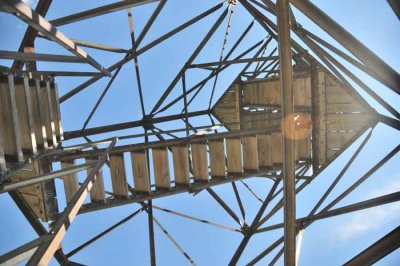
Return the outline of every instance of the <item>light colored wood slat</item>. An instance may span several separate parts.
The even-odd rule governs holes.
[[[28,85],[28,78],[26,77],[24,78],[18,78],[14,80],[15,95],[15,99],[17,110],[19,124],[20,130],[21,143],[21,147],[26,154],[36,154],[36,141],[34,133],[31,127],[31,122],[29,114],[27,97],[25,92],[30,90],[25,90],[25,85],[29,86]]]
[[[4,150],[4,143],[2,134],[3,130],[3,123],[0,122],[0,172],[5,172],[7,168],[6,165]],[[1,115],[1,110],[0,113]]]
[[[17,153],[12,155],[17,155],[19,161],[21,162],[24,160],[23,156],[22,147],[21,142],[22,144],[21,129],[18,114],[15,91],[14,83],[14,79],[13,75],[8,75],[8,79],[9,95],[10,105],[11,109],[7,110],[6,109],[6,113],[11,111],[12,125],[14,132],[13,136],[15,140],[14,142],[16,151],[16,152]]]
[[[318,85],[317,83],[318,91],[318,110],[319,118],[316,123],[317,133],[318,142],[317,140],[318,145],[317,146],[319,150],[319,158],[315,158],[318,165],[323,165],[325,162],[327,157],[326,156],[326,102],[325,79],[326,75],[321,70],[318,74]]]
[[[275,164],[282,164],[283,162],[283,141],[282,134],[280,133],[272,133],[271,136],[272,150],[271,155],[272,153],[272,163]]]
[[[208,166],[207,155],[206,144],[204,143],[194,143],[196,144],[191,144],[192,160],[193,166],[193,175],[195,180],[202,181],[208,181]]]
[[[347,113],[356,112],[365,112],[365,111],[364,107],[359,104],[355,103],[337,103],[331,104],[333,103],[328,103],[326,107],[327,114],[328,113],[347,112]]]
[[[131,159],[133,171],[134,185],[134,190],[138,192],[141,192],[150,193],[151,189],[150,188],[150,181],[148,167],[147,154],[147,150],[142,150],[144,151],[139,151],[131,152]]]
[[[57,84],[54,84],[55,92],[55,97],[57,109],[58,116],[59,132],[61,141],[62,140],[64,140],[63,129],[62,125],[61,112],[60,104],[59,99],[59,92]]]
[[[226,177],[226,169],[225,165],[226,163],[225,154],[224,141],[223,139],[221,140],[208,141],[210,156],[210,160],[211,176],[214,177]]]
[[[189,163],[188,146],[174,146],[173,148],[172,146],[173,161],[175,184],[185,185],[189,185],[190,184],[189,175]]]
[[[152,149],[153,167],[154,170],[155,184],[157,188],[165,188],[169,189],[171,185],[170,178],[169,167],[168,152],[167,148],[162,148],[164,149]]]
[[[356,102],[354,98],[340,87],[338,84],[334,84],[336,85],[326,85],[326,101],[328,104],[335,103],[347,103],[349,104],[354,103]]]
[[[52,107],[53,119],[55,128],[55,132],[57,140],[57,141],[61,141],[63,132],[61,124],[60,112],[58,98],[57,86],[53,83],[52,82],[50,89],[50,94]]]
[[[106,201],[104,183],[104,181],[102,169],[100,169],[98,173],[96,175],[96,179],[93,183],[93,185],[90,191],[90,196],[91,202],[96,203],[105,203]],[[85,158],[86,163],[92,163],[98,160],[100,158]],[[88,175],[92,169],[93,168],[90,168],[86,170]]]
[[[258,135],[257,136],[257,142],[258,158],[259,166],[260,168],[264,168],[272,166],[272,150],[271,135],[267,134],[260,134]]]
[[[110,154],[110,167],[112,182],[113,192],[116,197],[120,197],[124,198],[128,197],[128,192],[126,176],[125,171],[124,160],[123,153],[113,153],[115,154]]]
[[[53,131],[52,131],[50,114],[49,103],[47,93],[46,85],[42,86],[42,85],[39,81],[39,98],[39,102],[41,109],[42,118],[43,118],[42,122],[45,128],[47,141],[49,147],[53,145],[54,145],[53,140]]]
[[[34,122],[32,110],[32,102],[31,97],[32,99],[31,91],[29,83],[29,80],[26,76],[24,79],[24,88],[26,104],[26,111],[28,116],[29,130],[31,136],[32,150],[33,154],[37,154],[37,145],[35,131],[34,126]]]
[[[46,93],[48,104],[48,109],[50,122],[51,138],[52,136],[53,145],[55,146],[58,144],[56,134],[55,124],[54,113],[51,95],[51,84],[49,80],[47,80],[46,83]]]
[[[309,138],[304,138],[306,139],[302,139],[298,140],[298,155],[299,159],[311,159],[311,139]]]
[[[43,101],[41,97],[40,80],[36,79],[37,80],[32,81],[31,87],[32,97],[32,104],[33,114],[35,129],[35,134],[37,138],[37,143],[41,148],[46,149],[48,148],[46,128],[45,125],[45,119],[43,111]]]
[[[244,136],[246,137],[242,137],[243,151],[243,166],[244,170],[251,171],[257,171],[259,163],[258,160],[257,140],[257,136]]]
[[[370,114],[366,113],[359,113],[357,114],[328,114],[327,117],[327,130],[330,131],[350,131],[355,130],[355,131],[366,126],[369,122],[372,117]]]
[[[242,173],[243,171],[242,156],[241,139],[227,138],[226,141],[227,165],[227,169],[228,173]]]
[[[66,199],[67,203],[68,204],[78,190],[79,188],[77,173],[75,173],[77,172],[65,175],[64,174],[61,178],[63,179],[64,189]],[[61,168],[63,169],[71,167],[75,165],[75,160],[61,160]]]

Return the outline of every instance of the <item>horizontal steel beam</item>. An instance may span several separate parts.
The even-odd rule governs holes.
[[[74,22],[87,19],[98,16],[104,15],[109,13],[118,11],[133,7],[150,3],[158,1],[159,0],[126,0],[95,8],[74,14],[70,15],[50,21],[54,26],[59,26],[68,24]]]
[[[59,31],[50,23],[44,18],[30,8],[29,6],[18,0],[3,0],[2,4],[8,12],[16,13],[15,15],[48,38],[56,42],[77,56],[86,60],[85,61],[106,75],[110,75],[110,71],[109,71],[102,66],[82,49],[78,47],[75,43]]]
[[[11,51],[0,51],[0,59],[10,59],[24,61],[39,61],[56,62],[77,63],[86,63],[86,60],[84,58],[80,58],[75,56],[57,55],[33,53],[15,52]]]
[[[121,199],[117,198],[109,199],[106,204],[88,203],[90,204],[83,205],[79,213],[86,213],[125,205],[135,203],[139,203],[145,201],[174,195],[182,193],[195,193],[207,188],[228,183],[240,180],[256,177],[262,177],[272,172],[274,172],[278,169],[270,169],[258,173],[250,172],[245,172],[242,174],[240,174],[229,176],[225,179],[213,179],[206,183],[195,183],[190,186],[177,186],[168,190],[152,191],[152,194],[138,194],[132,195],[125,199]]]
[[[400,226],[399,226],[373,244],[346,263],[344,264],[345,266],[368,265],[373,265],[384,257],[386,256],[400,247]]]
[[[272,56],[268,57],[252,58],[251,58],[232,60],[221,61],[205,63],[193,64],[188,67],[191,68],[201,68],[217,66],[223,65],[227,65],[243,63],[256,62],[262,62],[266,61],[279,59],[279,57],[277,56]]]
[[[151,127],[152,124],[160,123],[174,120],[178,120],[186,117],[186,115],[189,117],[193,117],[197,116],[206,115],[210,113],[209,109],[202,111],[190,112],[187,114],[180,114],[161,117],[157,117],[146,119],[138,120],[130,122],[115,124],[110,125],[84,129],[85,130],[78,130],[74,131],[64,132],[64,139],[66,140],[80,137],[110,132],[120,130],[137,127],[143,126],[147,126]]]

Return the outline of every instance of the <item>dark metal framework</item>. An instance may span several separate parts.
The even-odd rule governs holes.
[[[341,194],[321,209],[328,197],[366,145],[377,123],[382,123],[400,130],[400,113],[336,59],[343,59],[387,87],[398,95],[400,91],[400,75],[325,13],[308,0],[254,0],[231,0],[220,3],[168,32],[146,45],[141,44],[168,1],[135,0],[123,1],[85,11],[48,22],[44,17],[51,4],[51,0],[40,0],[35,12],[19,0],[0,0],[0,10],[15,14],[29,25],[18,52],[0,51],[0,58],[16,60],[11,68],[2,67],[0,71],[10,74],[38,77],[49,76],[92,76],[88,80],[60,97],[60,103],[70,100],[102,78],[111,77],[81,129],[64,133],[65,140],[83,137],[88,143],[70,147],[60,147],[46,154],[37,156],[37,160],[67,156],[101,156],[98,162],[80,165],[41,175],[28,180],[1,185],[0,193],[8,192],[38,234],[38,238],[0,257],[0,263],[15,263],[29,258],[28,265],[46,265],[53,255],[61,265],[73,264],[69,258],[124,223],[143,212],[148,213],[151,265],[156,265],[156,245],[154,235],[154,224],[159,227],[190,264],[195,264],[193,259],[163,226],[157,219],[153,209],[241,234],[243,238],[230,260],[229,265],[236,265],[252,236],[284,227],[284,234],[247,264],[254,265],[273,251],[278,250],[270,265],[275,264],[284,253],[285,265],[296,265],[301,247],[301,240],[304,230],[315,221],[399,201],[400,197],[398,192],[340,207],[335,206],[399,152],[400,144]],[[364,140],[306,217],[295,218],[296,195],[322,174],[324,169],[313,169],[313,162],[304,162],[296,167],[294,156],[294,141],[286,137],[284,142],[285,156],[282,170],[270,171],[256,175],[272,182],[264,199],[257,195],[244,180],[255,175],[248,173],[190,187],[176,187],[169,191],[162,191],[149,195],[136,195],[126,200],[119,200],[110,192],[110,203],[103,205],[84,206],[83,202],[95,179],[99,169],[108,163],[108,153],[134,149],[142,149],[175,143],[188,143],[199,138],[204,140],[216,136],[204,134],[209,131],[217,131],[218,127],[228,127],[228,124],[215,124],[211,113],[215,87],[219,74],[235,64],[246,64],[239,74],[239,78],[254,79],[264,77],[279,76],[282,89],[282,118],[293,114],[292,60],[298,65],[323,68],[340,83],[354,89],[350,81],[378,102],[393,118],[379,114],[377,120],[368,125],[369,132],[356,137]],[[187,60],[149,113],[145,113],[145,102],[143,96],[139,62],[140,56],[154,47],[210,15],[221,11],[218,18]],[[92,169],[76,194],[48,232],[29,210],[15,189],[87,169]],[[140,120],[91,128],[87,126],[121,70],[132,59],[135,64],[135,72],[142,116]],[[60,33],[56,27],[121,10],[128,10],[132,48],[124,49],[69,38]],[[74,217],[79,213],[85,213],[130,203],[139,203],[139,209],[128,216],[66,254],[59,246]],[[205,189],[237,224],[236,228],[201,219],[153,205],[154,199],[185,192],[196,194]],[[356,265],[375,262],[399,247],[399,229],[397,228],[346,264]],[[226,19],[228,23],[219,60],[214,62],[197,63],[193,62]],[[226,50],[226,43],[229,36],[230,26],[236,5],[242,5],[254,19],[236,41],[230,50]],[[145,133],[117,137],[121,139],[145,138],[142,144],[116,146],[116,138],[102,142],[90,141],[89,136],[104,133],[113,133],[117,130],[142,127]],[[35,61],[88,63],[100,72],[37,71]],[[295,18],[292,8],[296,8],[319,26],[345,49],[340,49],[328,43],[301,26]],[[36,37],[49,39],[71,51],[76,56],[64,56],[34,53],[34,41]],[[131,8],[156,1],[157,5],[139,35],[134,32]],[[124,53],[126,57],[107,68],[103,67],[80,47],[88,47],[115,53]],[[265,37],[235,57],[231,57],[256,22],[267,31]],[[237,188],[241,183],[262,205],[250,224],[246,215],[246,207]],[[230,182],[240,211],[240,216],[210,187]],[[209,81],[213,83],[208,109],[192,112],[187,109]],[[210,75],[189,88],[186,80],[186,71],[195,68],[208,70]],[[183,120],[185,127],[166,130],[158,129],[155,124]],[[280,209],[284,209],[284,222],[274,225],[264,226]],[[210,116],[210,125],[193,126],[189,120],[198,116]],[[183,110],[178,114],[159,115],[179,103],[183,103]],[[182,94],[166,103],[173,88],[182,85]],[[251,135],[256,131],[218,133],[227,136]],[[293,33],[316,55],[317,59],[291,37]],[[393,1],[388,1],[398,15],[398,5]],[[293,131],[293,125],[285,124],[285,132]],[[97,148],[97,144],[109,143],[108,148]],[[156,136],[160,142],[149,142],[151,136]],[[266,49],[277,44],[267,56]],[[271,206],[273,200],[280,198],[277,205]],[[276,25],[270,17],[277,17]],[[90,146],[92,151],[82,151]],[[13,174],[5,173],[4,179]],[[183,133],[184,137],[174,135]],[[351,55],[342,51],[347,50]]]

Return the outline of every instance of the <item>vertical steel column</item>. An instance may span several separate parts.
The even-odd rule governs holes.
[[[280,68],[280,81],[282,109],[282,126],[284,153],[283,174],[284,184],[283,182],[284,192],[284,264],[291,266],[295,265],[295,238],[296,234],[295,221],[296,217],[295,202],[295,154],[294,131],[294,119],[293,114],[294,108],[292,76],[292,65],[291,42],[290,36],[289,7],[289,0],[278,0],[278,17],[277,15]]]

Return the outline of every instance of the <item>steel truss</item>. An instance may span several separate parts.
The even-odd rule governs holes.
[[[0,263],[17,263],[29,258],[28,265],[46,265],[53,255],[61,265],[73,265],[69,258],[141,213],[146,212],[148,216],[151,265],[156,265],[156,246],[154,234],[154,224],[159,227],[190,264],[195,264],[194,260],[156,218],[155,210],[164,212],[243,235],[242,240],[230,260],[229,265],[236,265],[254,235],[284,228],[284,234],[247,264],[254,265],[275,250],[279,249],[270,264],[275,264],[283,254],[285,265],[297,265],[304,230],[316,221],[399,201],[400,192],[390,194],[341,207],[335,207],[400,151],[400,144],[396,147],[337,197],[321,209],[327,198],[346,173],[368,142],[376,125],[380,122],[400,130],[400,113],[342,64],[337,58],[345,60],[396,93],[400,92],[400,75],[336,22],[308,0],[279,0],[275,3],[269,0],[232,0],[218,4],[147,44],[142,46],[143,40],[168,1],[131,0],[118,2],[50,21],[44,18],[51,4],[51,0],[40,0],[35,12],[19,0],[1,0],[0,9],[15,14],[29,25],[18,52],[0,51],[0,58],[15,60],[12,68],[1,67],[1,71],[12,75],[45,76],[93,76],[86,81],[59,98],[61,103],[71,99],[102,78],[112,76],[81,128],[64,134],[66,140],[84,137],[87,143],[69,147],[59,147],[45,154],[36,155],[35,160],[62,158],[83,158],[87,156],[101,156],[98,161],[43,174],[24,181],[2,183],[0,193],[8,192],[40,237],[0,257]],[[228,127],[228,124],[215,124],[211,115],[214,92],[219,74],[235,64],[246,64],[237,77],[250,79],[279,76],[282,90],[282,118],[294,113],[292,77],[293,71],[292,60],[298,65],[326,71],[340,84],[352,89],[354,94],[358,95],[350,80],[375,100],[394,117],[377,114],[377,119],[353,139],[364,139],[329,187],[321,196],[307,217],[295,218],[296,195],[324,173],[324,168],[317,169],[314,162],[305,161],[296,165],[294,151],[294,141],[289,138],[284,139],[284,162],[282,168],[265,171],[256,176],[272,182],[264,200],[245,183],[245,179],[255,177],[254,173],[249,172],[202,184],[184,187],[176,186],[172,189],[147,195],[134,195],[131,188],[129,199],[119,199],[109,191],[108,204],[95,204],[85,205],[83,201],[90,190],[101,167],[108,164],[108,154],[136,149],[144,149],[176,143],[186,144],[196,141],[226,136],[252,135],[257,131],[217,133],[218,127]],[[139,60],[141,55],[212,14],[218,12],[219,16],[153,107],[146,114],[141,81]],[[15,190],[28,185],[38,183],[88,169],[89,174],[65,209],[47,231]],[[87,127],[123,66],[133,60],[135,64],[135,72],[142,116],[140,120],[91,128]],[[128,49],[119,48],[67,38],[56,27],[121,10],[127,10],[132,47]],[[61,247],[62,240],[76,215],[132,203],[140,204],[138,210],[65,254]],[[205,189],[210,195],[236,223],[236,228],[153,205],[155,199],[186,192],[196,195]],[[399,247],[399,227],[391,232],[349,261],[346,265],[357,265],[361,263],[374,263]],[[228,22],[219,60],[214,62],[194,63],[197,57],[226,19]],[[235,7],[240,4],[254,19],[238,38],[230,50],[225,51]],[[38,71],[35,61],[88,63],[100,72]],[[116,146],[117,137],[101,141],[91,141],[88,136],[136,127],[143,128],[144,134],[119,136],[118,139],[144,138],[145,143]],[[344,49],[335,47],[301,26],[294,16],[293,7],[304,14],[338,42]],[[134,33],[132,7],[157,1],[156,7],[140,34]],[[66,56],[35,53],[34,42],[36,37],[50,39],[72,52],[75,56]],[[115,53],[124,53],[125,57],[107,68],[103,67],[80,47],[88,47]],[[235,57],[230,58],[253,27],[256,22],[267,32],[265,37]],[[246,207],[237,188],[241,183],[262,204],[256,215],[249,223]],[[214,81],[208,109],[192,112],[187,109],[209,81]],[[231,183],[240,212],[239,216],[211,187]],[[208,76],[189,88],[185,78],[187,70],[197,68],[210,71]],[[166,130],[158,129],[155,124],[180,120],[184,122],[185,127]],[[212,124],[205,126],[192,126],[190,118],[209,115]],[[283,208],[284,214],[283,223],[265,226],[263,225]],[[181,113],[161,116],[159,115],[179,103],[184,104]],[[166,102],[171,91],[182,83],[182,93],[171,101]],[[292,38],[293,33],[315,54],[316,58]],[[294,124],[285,124],[285,132],[294,131]],[[399,9],[393,1],[388,1],[396,13]],[[149,142],[149,136],[156,136],[160,142]],[[14,172],[4,174],[4,180],[8,181]],[[108,148],[99,148],[98,144],[108,143]],[[272,21],[271,16],[277,16],[277,25]],[[217,134],[201,136],[213,130]],[[184,137],[175,137],[176,133],[184,133]],[[279,199],[275,205],[271,206],[273,199]],[[265,54],[272,45],[272,52]],[[22,70],[24,63],[27,69]]]

